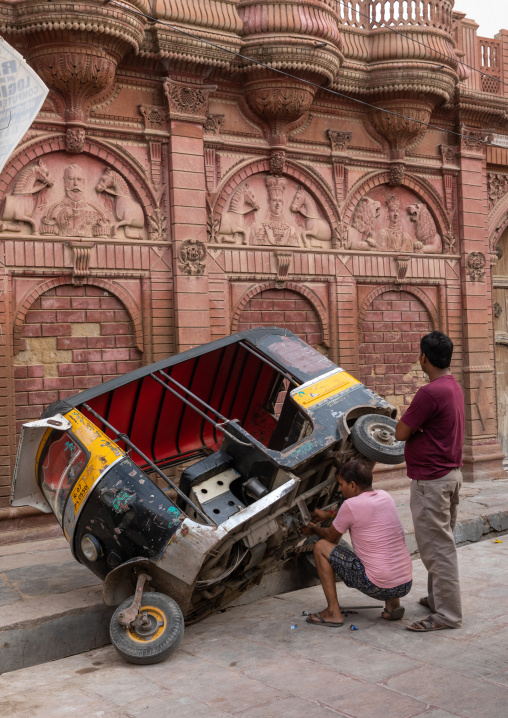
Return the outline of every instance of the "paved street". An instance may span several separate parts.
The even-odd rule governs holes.
[[[233,715],[248,718],[328,718],[339,716],[359,718],[506,718],[508,701],[508,535],[496,544],[492,538],[459,548],[465,619],[462,630],[448,630],[424,636],[405,631],[401,622],[385,622],[379,618],[380,609],[368,609],[349,616],[343,629],[325,629],[306,625],[302,610],[324,608],[321,589],[314,587],[230,609],[187,629],[180,649],[164,663],[140,668],[123,663],[111,646],[0,676],[0,715],[12,718],[57,718],[70,716],[110,718],[134,718],[141,715],[153,718],[226,718]],[[420,561],[415,561],[415,586],[406,601],[408,621],[426,615],[416,601],[425,593],[425,573]],[[339,583],[339,596],[343,606],[373,605],[373,601]],[[350,631],[349,624],[354,623],[359,630]]]

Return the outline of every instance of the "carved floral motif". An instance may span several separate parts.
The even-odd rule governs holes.
[[[447,232],[442,238],[443,244],[443,252],[446,254],[454,254],[456,250],[456,237],[453,231],[450,226]]]
[[[285,151],[276,151],[272,153],[270,159],[270,173],[273,175],[281,175],[284,173],[286,161],[286,155]]]
[[[468,254],[466,266],[467,273],[472,281],[482,281],[485,276],[485,268],[486,262],[485,255],[480,252],[472,252]]]
[[[327,133],[331,146],[332,152],[343,152],[347,151],[350,142],[352,138],[352,132],[345,132],[328,129]]]
[[[483,151],[488,140],[488,135],[483,131],[472,130],[462,126],[461,128],[462,144],[465,149],[473,151]]]
[[[158,206],[152,214],[147,216],[148,224],[148,230],[151,241],[165,241],[166,239],[167,217]]]
[[[204,131],[210,134],[218,136],[224,123],[225,117],[224,115],[219,115],[207,114],[206,119],[203,126]]]
[[[66,134],[66,147],[68,152],[77,153],[82,152],[84,148],[85,138],[86,134],[84,128],[68,128]]]
[[[145,130],[164,130],[164,123],[165,119],[163,110],[156,106],[139,105],[138,109],[143,118]]]
[[[192,239],[187,239],[180,245],[179,254],[179,266],[181,271],[187,275],[200,275],[204,274],[205,269],[206,247],[204,243],[198,240]]]
[[[494,316],[496,319],[500,317],[503,312],[503,308],[499,302],[495,302],[493,306],[493,310]]]
[[[440,145],[439,147],[442,157],[442,161],[444,165],[455,165],[456,148],[453,146]]]
[[[405,168],[403,164],[398,163],[391,165],[389,173],[389,182],[392,187],[400,186],[404,180],[405,176]]]
[[[508,193],[508,174],[492,173],[488,173],[488,185],[489,211],[493,208],[498,201]]]

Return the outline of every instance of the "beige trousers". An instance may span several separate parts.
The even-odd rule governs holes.
[[[462,621],[462,613],[457,554],[453,532],[456,522],[460,488],[462,484],[462,475],[460,469],[454,469],[442,478],[431,480],[411,480],[410,505],[415,531],[415,536],[422,561],[428,572],[428,600],[431,612],[438,620],[453,628],[460,628]]]

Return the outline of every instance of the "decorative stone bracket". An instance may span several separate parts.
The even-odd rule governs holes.
[[[89,269],[91,250],[95,247],[94,243],[73,242],[68,244],[72,252],[73,258],[73,265],[72,284],[76,286],[80,286],[83,284],[83,280],[90,275]]]
[[[274,254],[277,264],[277,287],[284,287],[287,279],[288,278],[290,262],[292,257],[292,253],[288,252],[276,251]]]

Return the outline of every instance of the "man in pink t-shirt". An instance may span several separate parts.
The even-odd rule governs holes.
[[[465,420],[464,397],[460,386],[450,370],[454,343],[441,331],[434,331],[421,338],[419,363],[429,378],[429,383],[418,390],[409,407],[396,426],[395,438],[406,442],[405,451],[407,474],[411,480],[410,505],[415,531],[415,536],[422,561],[428,572],[428,595],[420,599],[420,603],[431,610],[429,617],[406,627],[412,631],[425,632],[461,627],[462,613],[457,555],[453,531],[456,521],[462,477],[461,470]]]
[[[345,500],[336,516],[331,511],[316,509],[311,517],[319,522],[335,517],[330,527],[322,527],[310,522],[303,533],[320,536],[314,547],[314,555],[319,576],[328,605],[326,609],[307,618],[307,623],[327,627],[340,627],[344,620],[338,601],[335,575],[339,576],[347,586],[356,588],[368,596],[385,602],[385,608],[381,615],[387,620],[397,620],[403,617],[404,609],[400,604],[400,598],[408,594],[412,584],[412,562],[405,543],[404,532],[393,500],[386,491],[372,489],[372,471],[366,462],[354,460],[338,467],[338,481]],[[348,529],[355,553],[338,543],[341,537]]]

